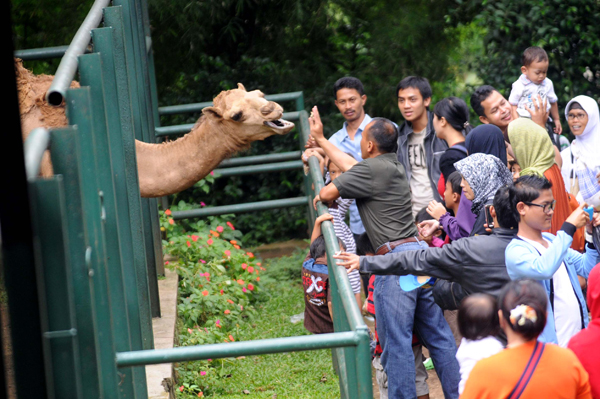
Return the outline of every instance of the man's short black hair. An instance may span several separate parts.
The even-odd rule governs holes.
[[[414,88],[418,89],[424,100],[432,97],[432,90],[428,80],[426,78],[417,76],[408,76],[401,80],[397,85],[396,94],[401,90],[409,88]]]
[[[310,248],[310,256],[313,260],[321,257],[326,256],[326,248],[324,236],[320,235],[311,243]],[[346,247],[343,241],[338,237],[338,242],[340,249],[345,251]]]
[[[357,78],[348,76],[349,77],[343,77],[337,80],[334,85],[334,97],[337,98],[337,92],[340,90],[345,88],[350,89],[355,89],[361,96],[365,94],[363,85],[361,81]]]
[[[540,47],[536,46],[532,46],[527,48],[523,53],[522,58],[522,66],[529,67],[533,62],[537,62],[548,61],[548,56],[545,50]]]
[[[494,208],[496,212],[496,216],[499,226],[503,228],[516,229],[518,228],[518,222],[515,218],[512,207],[511,199],[509,194],[510,188],[509,186],[504,186],[499,188],[496,192],[494,196],[493,203]]]
[[[447,183],[451,183],[452,192],[460,195],[462,193],[462,189],[461,185],[462,177],[460,173],[457,171],[453,171],[448,177]]]
[[[481,104],[484,101],[491,95],[493,91],[497,91],[495,88],[489,85],[482,85],[475,90],[471,97],[470,102],[472,108],[478,116],[486,116],[485,111]]]
[[[397,152],[398,146],[398,130],[394,123],[385,118],[376,117],[368,124],[369,128],[368,131],[369,139],[373,140],[377,145],[378,150],[382,153],[393,153]]]
[[[375,254],[375,250],[366,232],[360,234],[355,241],[356,243],[356,251],[357,255],[363,256],[367,255],[371,255]]]
[[[500,331],[497,299],[492,295],[481,293],[475,293],[464,298],[461,302],[458,309],[457,322],[461,335],[467,339],[474,340],[479,340],[491,336],[497,335]]]
[[[519,202],[531,202],[538,198],[542,190],[547,190],[552,188],[552,183],[544,177],[540,177],[533,175],[526,175],[518,178],[510,188],[509,192],[512,211],[516,220],[520,222],[520,215],[516,207]]]

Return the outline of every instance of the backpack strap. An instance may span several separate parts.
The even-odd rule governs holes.
[[[520,398],[527,386],[543,354],[545,348],[545,344],[538,341],[537,340],[531,356],[520,378],[515,386],[507,398],[508,399],[516,399]]]

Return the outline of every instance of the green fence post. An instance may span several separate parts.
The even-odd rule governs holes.
[[[113,334],[113,321],[111,313],[112,302],[117,301],[112,292],[109,294],[105,236],[103,221],[105,217],[105,208],[99,197],[98,170],[96,163],[95,144],[93,133],[91,96],[89,87],[83,87],[78,89],[72,89],[67,92],[67,113],[69,117],[69,123],[78,127],[78,141],[81,157],[80,172],[81,170],[82,208],[89,240],[86,252],[86,265],[93,285],[94,305],[93,313],[95,318],[96,332],[96,354],[99,364],[99,372],[101,392],[101,397],[108,398],[122,398],[122,389],[119,385],[121,379],[117,372],[114,362],[115,345]]]
[[[308,215],[309,235],[313,228],[316,217],[317,216],[312,202],[315,195],[315,186],[313,190],[313,185],[310,176],[304,176],[304,183],[306,195],[308,198]],[[308,114],[305,110],[300,110],[299,122],[300,126],[298,130],[298,133],[300,145],[300,150],[304,152],[304,146],[308,139],[310,134],[310,127],[308,123]],[[299,105],[298,102],[296,106],[303,105],[303,99]],[[321,176],[321,181],[323,180]]]
[[[68,237],[66,223],[66,210],[62,175],[47,179],[38,179],[30,183],[32,206],[35,216],[35,231],[39,244],[39,254],[38,275],[44,287],[44,312],[46,316],[44,334],[46,358],[45,362],[50,390],[50,397],[59,398],[83,398],[82,393],[76,324],[74,314],[74,302],[71,282]]]
[[[68,127],[51,131],[51,139],[52,147],[51,156],[54,173],[62,175],[65,195],[65,205],[68,210],[65,215],[68,231],[70,270],[73,292],[75,300],[75,317],[79,348],[81,381],[82,390],[89,397],[100,397],[98,360],[96,354],[96,329],[91,278],[86,264],[85,255],[89,240],[88,234],[84,225],[80,172],[79,168],[81,163],[76,127]]]
[[[151,316],[148,305],[148,283],[146,269],[136,269],[132,233],[129,223],[131,219],[129,209],[127,181],[125,175],[126,164],[121,131],[120,111],[113,49],[115,41],[112,27],[93,29],[92,36],[95,48],[101,59],[100,65],[102,69],[98,83],[102,83],[103,93],[103,102],[106,118],[107,148],[110,155],[110,166],[115,192],[115,219],[113,223],[118,230],[123,284],[127,305],[131,349],[143,350],[143,339],[144,331],[152,333]],[[136,392],[147,392],[145,371],[143,368],[133,368],[133,377]],[[141,296],[139,290],[147,294]],[[147,324],[141,324],[144,320]]]

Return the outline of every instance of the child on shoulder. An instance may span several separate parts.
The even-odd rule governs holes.
[[[472,369],[479,360],[489,357],[499,352],[504,349],[504,345],[496,338],[500,331],[498,311],[498,306],[496,298],[487,294],[478,293],[466,297],[461,303],[458,310],[458,325],[460,332],[463,337],[460,345],[457,351],[456,356],[460,366],[460,371],[461,379],[459,383],[459,396],[463,391],[467,380]]]
[[[540,47],[534,46],[526,49],[522,56],[521,76],[513,83],[511,92],[508,100],[512,107],[515,119],[518,116],[527,118],[531,118],[531,112],[539,101],[538,96],[541,98],[542,104],[546,102],[547,111],[549,111],[554,125],[553,131],[559,136],[562,132],[562,127],[560,121],[557,102],[558,98],[554,91],[553,84],[551,80],[547,78],[547,74],[549,63],[549,59],[547,53]]]

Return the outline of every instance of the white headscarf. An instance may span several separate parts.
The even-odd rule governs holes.
[[[568,121],[568,112],[572,103],[575,102],[579,103],[588,116],[588,122],[583,133],[575,138],[571,145],[571,150],[574,156],[584,163],[586,167],[593,170],[596,167],[600,167],[600,123],[598,103],[593,98],[583,95],[579,95],[569,101],[565,109],[565,116]]]

